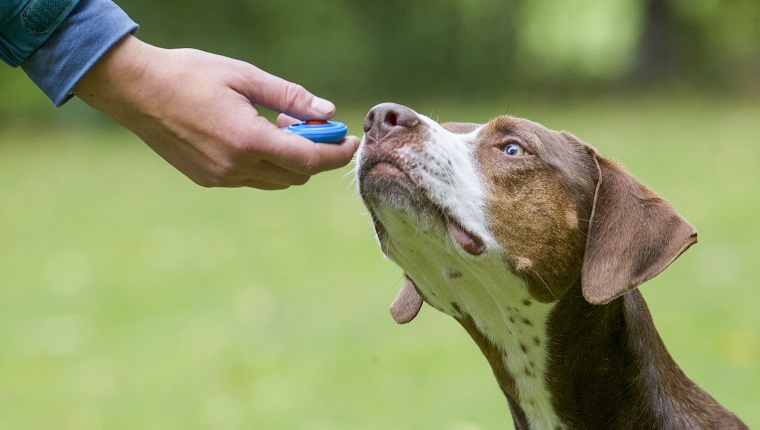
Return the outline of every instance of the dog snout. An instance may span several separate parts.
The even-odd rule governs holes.
[[[408,107],[393,103],[384,103],[376,106],[370,110],[365,119],[364,126],[365,133],[377,141],[396,130],[403,129],[411,129],[420,124],[420,120],[416,113]]]

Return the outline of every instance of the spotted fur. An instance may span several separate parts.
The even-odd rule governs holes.
[[[458,320],[485,354],[506,397],[517,429],[682,429],[746,429],[745,425],[684,375],[667,352],[655,329],[643,298],[635,288],[663,270],[696,240],[696,231],[670,206],[617,165],[597,155],[595,150],[568,133],[551,131],[532,121],[504,116],[485,124],[451,123],[441,125],[403,106],[388,104],[372,108],[365,123],[365,135],[356,159],[359,191],[372,216],[382,251],[405,271],[407,280],[391,310],[395,320],[404,324],[415,317],[423,301]]]

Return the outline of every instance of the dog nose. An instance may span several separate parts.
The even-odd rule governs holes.
[[[394,130],[406,128],[409,129],[413,128],[420,124],[419,116],[408,107],[393,103],[384,103],[376,106],[369,111],[364,122],[364,132],[377,140],[382,138]]]

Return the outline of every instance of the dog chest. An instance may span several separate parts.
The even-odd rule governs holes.
[[[402,267],[428,304],[458,320],[479,345],[489,360],[501,386],[518,402],[532,423],[542,423],[542,428],[562,428],[562,423],[553,408],[551,396],[545,377],[548,365],[547,321],[555,304],[538,302],[529,294],[525,282],[508,271],[497,255],[481,257],[477,259],[459,258],[450,249],[451,245],[432,240],[429,235],[413,230],[411,224],[398,221],[398,225],[392,222],[388,227],[399,233],[386,250],[389,257]]]

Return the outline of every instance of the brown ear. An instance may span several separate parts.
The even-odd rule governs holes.
[[[697,232],[668,202],[656,195],[618,165],[592,153],[598,172],[598,176],[582,269],[582,293],[588,302],[594,304],[605,304],[642,284],[660,273],[690,246],[697,242]]]

